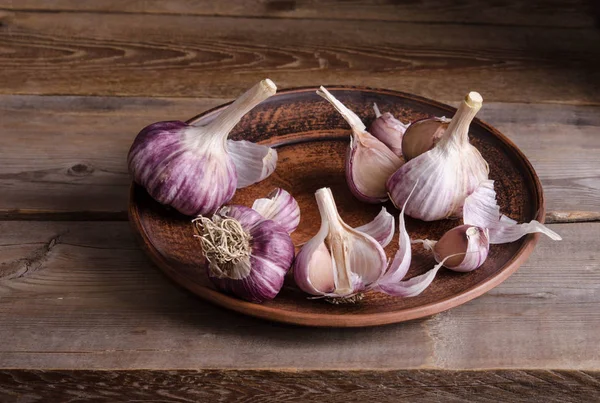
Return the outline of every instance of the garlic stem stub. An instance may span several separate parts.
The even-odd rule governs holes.
[[[371,134],[383,143],[396,155],[401,159],[403,156],[402,150],[403,138],[408,126],[404,124],[393,116],[390,112],[381,113],[376,103],[373,107],[376,117],[369,127],[368,132]]]
[[[385,253],[379,242],[369,235],[352,228],[343,221],[338,212],[331,190],[327,188],[320,188],[315,194],[321,218],[321,225],[317,234],[304,245],[296,257],[293,271],[295,281],[299,288],[311,295],[333,297],[350,297],[365,289],[382,275],[386,268],[387,263]]]
[[[443,135],[431,150],[425,152],[401,166],[387,181],[387,187],[391,199],[396,206],[402,206],[406,201],[411,190],[418,180],[420,184],[406,206],[406,214],[412,217],[426,221],[462,217],[464,199],[475,190],[480,183],[488,178],[489,168],[479,151],[469,142],[468,133],[470,123],[482,105],[482,98],[477,92],[470,92],[464,99]]]
[[[210,218],[199,216],[193,222],[205,259],[205,267],[211,281],[222,291],[252,302],[260,302],[273,299],[282,288],[285,275],[291,266],[294,255],[294,246],[286,229],[272,220],[268,220],[255,210],[244,206],[231,205],[223,207]]]
[[[464,203],[464,207],[463,220],[465,224],[488,229],[489,233],[489,240],[490,244],[496,244],[509,243],[519,239],[526,234],[535,233],[543,233],[553,240],[562,240],[559,234],[551,230],[536,220],[533,220],[528,223],[519,224],[514,220],[502,214],[496,200],[496,194],[493,180],[487,180],[482,182],[472,194],[467,197]]]
[[[402,165],[403,161],[383,143],[375,137],[366,131],[366,127],[359,117],[344,105],[323,87],[321,86],[317,93],[331,104],[350,125],[352,132],[347,154],[345,172],[348,185],[351,191],[359,200],[370,203],[379,203],[387,200],[388,196],[386,188],[386,180]]]
[[[271,80],[265,79],[257,84],[237,99],[209,123],[203,126],[192,125],[179,121],[158,122],[145,127],[137,136],[130,149],[128,156],[128,167],[134,181],[146,189],[154,199],[187,215],[210,214],[232,198],[236,189],[263,180],[275,170],[277,159],[277,153],[274,149],[246,141],[227,140],[229,133],[246,113],[276,92],[276,86]]]

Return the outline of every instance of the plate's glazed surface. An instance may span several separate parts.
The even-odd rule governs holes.
[[[417,297],[403,299],[372,293],[356,304],[333,305],[323,300],[311,300],[295,287],[290,277],[275,300],[260,304],[253,304],[216,291],[204,271],[197,266],[201,261],[201,252],[189,218],[156,203],[140,186],[132,185],[129,211],[132,224],[150,257],[174,281],[206,300],[236,311],[270,320],[303,325],[356,327],[386,324],[428,316],[467,302],[501,283],[523,263],[531,253],[537,240],[537,235],[529,235],[514,243],[491,246],[488,258],[483,266],[471,273],[457,273],[442,269],[430,287]],[[234,139],[245,139],[278,147],[279,158],[276,172],[263,182],[238,191],[231,203],[251,206],[255,198],[264,197],[275,187],[281,187],[291,192],[301,206],[301,223],[291,237],[296,245],[301,245],[317,233],[320,223],[313,192],[324,186],[332,188],[342,218],[352,226],[362,225],[375,217],[381,207],[358,202],[350,193],[345,182],[344,161],[350,128],[327,102],[315,94],[316,88],[282,91],[255,108],[237,125],[230,137]],[[476,119],[470,130],[471,141],[481,152],[490,165],[490,178],[494,180],[499,202],[503,213],[521,222],[535,219],[544,222],[544,204],[541,186],[532,166],[514,144],[496,130]],[[367,125],[374,119],[373,102],[377,103],[382,112],[389,111],[404,122],[430,116],[452,116],[455,109],[427,99],[393,91],[338,87],[327,87],[331,92],[360,116]],[[457,221],[422,222],[407,217],[407,229],[412,239],[421,238],[438,239],[444,232],[461,223]],[[414,245],[412,263],[407,278],[423,273],[433,267],[436,261],[418,245]],[[220,112],[220,106],[192,120],[208,122]],[[392,258],[397,248],[397,232],[394,240],[385,250]],[[385,206],[397,216],[398,211],[389,203]]]

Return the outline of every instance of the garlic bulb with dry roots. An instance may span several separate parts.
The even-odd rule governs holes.
[[[316,93],[324,98],[334,106],[351,127],[352,133],[346,159],[346,166],[345,170],[347,183],[351,191],[359,200],[370,203],[379,203],[388,199],[386,187],[386,182],[390,175],[396,171],[402,164],[402,160],[383,143],[366,131],[366,127],[357,115],[346,107],[322,86]]]
[[[262,180],[271,174],[276,167],[277,155],[275,149],[245,141],[237,141],[227,140],[229,133],[244,115],[261,102],[276,93],[276,85],[267,78],[251,88],[205,126],[192,125],[179,121],[158,122],[148,126],[139,133],[133,143],[128,155],[128,166],[135,182],[144,187],[153,198],[163,204],[171,206],[183,214],[192,215],[213,213],[222,205],[232,198],[237,188],[241,188]]]
[[[445,261],[444,266],[454,271],[461,272],[468,272],[479,268],[486,260],[489,250],[488,230],[474,226],[468,225],[461,225],[450,230],[443,235],[439,241],[435,241],[425,240],[421,241],[425,248],[433,252],[435,258],[438,263]]]
[[[404,124],[393,116],[390,112],[381,113],[376,103],[373,107],[376,118],[369,127],[368,132],[385,144],[391,151],[399,157],[403,156],[402,152],[403,136],[408,126]]]
[[[352,228],[343,221],[339,215],[330,188],[320,188],[315,194],[321,218],[321,226],[317,234],[305,244],[296,256],[293,272],[295,281],[299,288],[311,295],[333,297],[350,297],[364,290],[371,284],[378,280],[386,269],[386,255],[380,243],[369,235]]]
[[[294,255],[294,247],[287,229],[275,222],[262,216],[259,212],[245,206],[232,205],[223,207],[210,218],[200,216],[193,221],[201,245],[206,267],[209,277],[218,289],[252,302],[260,302],[272,299],[278,294],[283,285],[285,275],[291,266]]]
[[[475,115],[482,105],[482,98],[477,92],[471,92],[464,99],[442,137],[432,149],[407,162],[396,171],[387,181],[387,187],[391,199],[396,206],[400,206],[405,203],[412,188],[418,179],[419,185],[414,194],[406,206],[406,214],[414,218],[429,221],[462,216],[462,209],[465,198],[474,191],[479,184],[488,178],[489,167],[478,150],[469,143],[468,132],[469,126]]]
[[[533,220],[528,223],[519,224],[514,220],[502,214],[496,200],[496,194],[493,180],[486,180],[481,183],[472,194],[467,197],[464,203],[463,221],[466,225],[477,226],[481,228],[486,228],[489,232],[489,240],[490,244],[499,244],[513,242],[530,233],[543,233],[553,240],[563,240],[558,234],[537,221]]]
[[[402,152],[406,162],[432,149],[441,138],[452,120],[444,117],[434,117],[419,120],[412,122],[405,131],[402,141]]]

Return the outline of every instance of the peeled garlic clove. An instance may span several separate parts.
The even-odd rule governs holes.
[[[468,272],[479,268],[485,261],[489,251],[488,230],[469,225],[462,225],[452,229],[445,233],[439,241],[423,241],[425,248],[433,251],[435,259],[438,263],[446,259],[444,266],[454,271],[461,272]]]
[[[376,216],[374,220],[362,226],[354,228],[358,231],[362,232],[371,236],[384,248],[391,242],[394,234],[395,226],[394,217],[389,213],[385,207],[382,207],[380,213]]]
[[[420,184],[406,206],[406,214],[412,217],[426,221],[460,217],[465,198],[475,190],[480,183],[488,178],[488,165],[476,148],[469,143],[468,136],[468,126],[483,103],[481,97],[478,93],[470,92],[460,106],[443,136],[432,149],[409,161],[398,169],[387,181],[387,186],[391,200],[397,206],[403,205],[415,184],[418,180]]]
[[[193,221],[206,263],[206,267],[209,277],[218,289],[252,302],[260,302],[274,298],[283,286],[284,278],[291,265],[294,254],[294,246],[288,233],[285,229],[273,221],[266,219],[254,210],[243,206],[232,205],[221,208],[211,219],[200,216]]]
[[[276,188],[265,198],[257,199],[253,204],[252,208],[266,218],[274,221],[285,229],[290,234],[295,231],[299,224],[300,220],[300,209],[297,202],[290,193],[280,188]]]
[[[159,122],[148,126],[139,133],[132,145],[128,155],[128,166],[135,182],[144,187],[153,198],[163,204],[171,206],[185,215],[211,214],[232,198],[237,187],[250,184],[263,179],[273,172],[277,159],[276,151],[267,147],[243,141],[239,142],[227,142],[227,136],[241,118],[255,106],[276,92],[276,85],[270,80],[266,79],[251,88],[205,126],[190,125],[180,121]]]
[[[402,142],[402,154],[407,162],[408,161],[432,149],[446,131],[451,120],[444,117],[435,117],[418,120],[409,125],[404,134]]]
[[[321,227],[317,234],[305,244],[297,255],[294,264],[294,278],[299,288],[312,295],[336,297],[349,297],[363,290],[382,275],[386,267],[386,257],[383,248],[373,237],[352,228],[343,222],[338,212],[330,188],[321,188],[315,194],[321,218]]]
[[[339,101],[322,86],[316,93],[331,103],[352,128],[352,135],[346,159],[346,177],[350,190],[359,200],[370,203],[379,203],[387,200],[386,180],[402,165],[402,160],[383,143],[367,132],[365,126],[358,116]]]
[[[387,112],[381,114],[377,105],[378,104],[374,104],[374,109],[376,118],[369,127],[368,132],[371,134],[387,146],[393,153],[399,157],[403,157],[402,150],[403,136],[408,126],[404,124],[393,116],[391,113]]]
[[[536,220],[526,223],[520,224],[506,216],[501,214],[500,209],[497,203],[493,180],[486,180],[481,182],[474,192],[465,199],[463,210],[463,220],[465,224],[486,228],[489,230],[489,242],[492,244],[499,244],[513,242],[530,233],[542,233],[554,240],[563,240],[559,235]]]

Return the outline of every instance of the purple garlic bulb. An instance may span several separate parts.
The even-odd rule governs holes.
[[[246,92],[205,126],[199,126],[178,121],[168,121],[151,124],[142,130],[135,139],[128,154],[128,168],[135,182],[144,187],[153,198],[162,204],[170,206],[187,215],[193,215],[213,213],[232,198],[237,188],[241,188],[263,180],[275,170],[277,159],[277,152],[269,147],[245,141],[227,140],[228,135],[242,117],[258,104],[276,92],[276,86],[271,80],[265,79]]]

